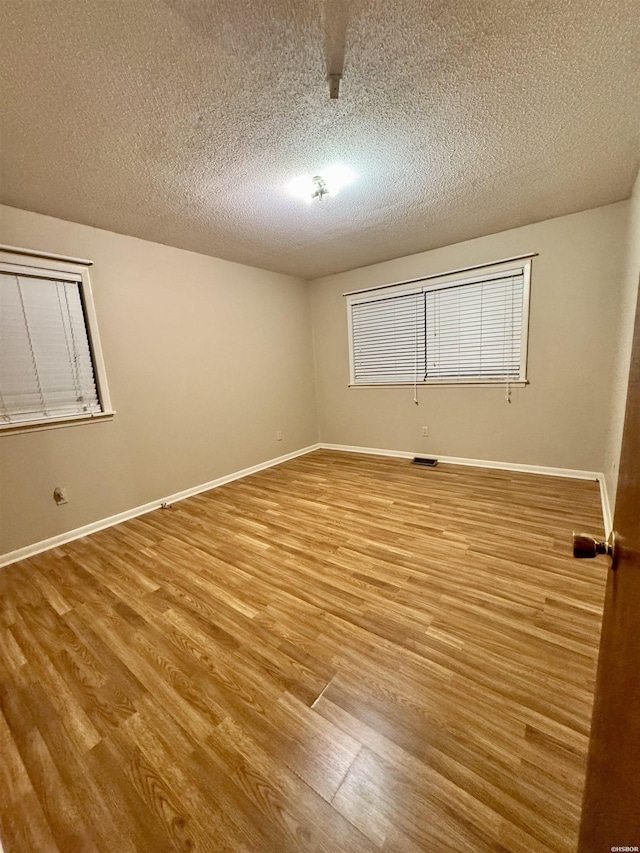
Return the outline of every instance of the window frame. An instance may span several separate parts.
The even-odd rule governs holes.
[[[426,277],[346,294],[349,361],[349,388],[420,387],[438,386],[461,387],[505,387],[523,387],[530,383],[527,377],[530,312],[530,293],[532,254],[519,258]],[[440,377],[392,382],[356,382],[355,375],[353,320],[352,305],[387,299],[395,295],[429,292],[457,285],[473,284],[497,277],[508,277],[515,274],[523,276],[522,320],[520,350],[520,373],[518,377],[495,379],[464,377]]]
[[[0,435],[5,435],[56,428],[112,419],[115,413],[113,409],[107,381],[105,364],[98,329],[98,325],[89,272],[89,266],[92,262],[79,259],[66,259],[62,256],[35,252],[2,246],[0,250],[0,272],[26,277],[48,278],[52,281],[69,281],[78,283],[98,399],[101,411],[92,413],[80,413],[28,420],[0,423]]]

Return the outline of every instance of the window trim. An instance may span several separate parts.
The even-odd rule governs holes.
[[[24,277],[49,277],[53,280],[78,282],[83,309],[98,399],[101,407],[101,412],[85,414],[81,413],[56,417],[36,419],[24,422],[0,423],[0,435],[6,435],[81,424],[96,421],[111,420],[114,415],[106,375],[104,359],[101,346],[88,266],[93,262],[71,258],[67,260],[62,256],[37,253],[33,251],[0,246],[0,271]]]
[[[517,258],[440,274],[391,285],[385,285],[375,288],[346,293],[349,360],[349,388],[429,387],[441,386],[458,387],[502,387],[508,384],[509,387],[523,387],[529,384],[527,377],[530,306],[530,290],[531,268],[533,254]],[[452,285],[465,285],[483,281],[489,278],[508,277],[514,273],[523,274],[522,326],[520,356],[520,375],[516,378],[508,379],[491,379],[463,377],[439,377],[416,381],[368,383],[355,381],[355,374],[352,306],[356,304],[367,303],[386,299],[394,295],[427,292],[446,288]]]

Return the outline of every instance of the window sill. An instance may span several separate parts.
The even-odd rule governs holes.
[[[411,382],[397,383],[350,383],[347,387],[356,389],[363,388],[371,389],[374,388],[424,388],[445,387],[449,388],[454,387],[490,387],[503,388],[507,387],[512,388],[526,387],[529,383],[528,380],[522,380],[512,381],[508,383],[504,380],[500,381],[441,380],[443,381],[420,382],[416,383]]]
[[[64,417],[57,419],[50,419],[17,423],[0,424],[0,435],[11,435],[30,432],[74,426],[100,421],[111,421],[116,413],[115,410],[92,415],[80,416],[75,415]]]

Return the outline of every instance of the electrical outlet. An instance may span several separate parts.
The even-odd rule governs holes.
[[[276,437],[277,441],[281,441],[283,437],[282,432],[281,430],[277,430],[276,433]]]
[[[428,428],[428,426],[424,425],[426,426],[422,426],[421,432],[423,437],[427,437],[429,433]]]
[[[57,487],[54,489],[53,496],[54,500],[58,506],[63,505],[68,503],[68,497],[66,489],[61,487]]]

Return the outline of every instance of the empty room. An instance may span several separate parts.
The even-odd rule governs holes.
[[[7,853],[602,853],[640,849],[640,319],[636,319],[640,274],[640,16],[637,0],[489,0],[483,3],[396,0],[0,0],[0,851]]]

